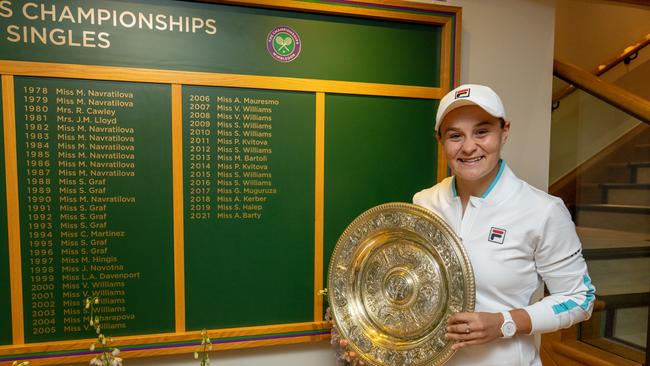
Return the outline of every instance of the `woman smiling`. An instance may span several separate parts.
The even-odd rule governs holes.
[[[457,352],[447,365],[541,365],[534,335],[565,328],[589,318],[592,312],[595,290],[591,283],[581,251],[581,245],[569,213],[561,200],[531,186],[517,177],[500,157],[502,149],[508,139],[510,128],[501,99],[487,86],[468,84],[454,89],[442,99],[437,113],[435,129],[453,175],[430,188],[416,194],[412,201],[437,213],[452,227],[461,239],[473,266],[476,284],[476,301],[475,312],[457,313],[449,317],[447,325],[447,338],[456,342],[453,347]],[[534,296],[544,282],[550,294],[538,301]]]

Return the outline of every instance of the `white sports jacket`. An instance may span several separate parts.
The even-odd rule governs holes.
[[[461,239],[472,264],[476,283],[476,312],[498,312],[521,308],[527,311],[532,321],[532,335],[519,334],[510,339],[498,339],[483,345],[468,346],[458,351],[449,361],[447,365],[541,365],[534,335],[558,330],[589,318],[592,312],[595,290],[591,283],[581,251],[581,245],[569,213],[561,200],[533,187],[516,177],[504,162],[500,160],[500,167],[496,177],[482,197],[470,197],[464,216],[461,202],[456,193],[454,176],[447,178],[438,184],[414,195],[413,202],[438,214],[448,223]],[[543,281],[551,294],[536,302],[534,296]]]

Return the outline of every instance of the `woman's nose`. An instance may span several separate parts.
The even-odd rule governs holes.
[[[463,153],[467,155],[472,153],[477,149],[477,145],[473,139],[469,138],[465,139],[462,145],[461,149]]]

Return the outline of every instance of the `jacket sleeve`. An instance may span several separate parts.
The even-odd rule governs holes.
[[[591,282],[585,261],[582,256],[581,245],[569,213],[561,200],[554,197],[553,201],[541,224],[539,239],[535,251],[535,261],[538,273],[544,282],[550,294],[539,301],[524,308],[530,316],[532,323],[532,329],[531,334],[552,332],[563,328],[567,328],[574,324],[588,319],[591,315],[595,298],[595,289]]]

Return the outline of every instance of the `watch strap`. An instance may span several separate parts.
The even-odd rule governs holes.
[[[513,319],[509,311],[505,311],[501,312],[502,315],[504,320],[501,326],[501,330],[503,335],[503,338],[509,338],[513,337],[516,332],[516,324]],[[506,334],[506,326],[509,322],[510,323],[514,329],[514,333],[512,334]]]
[[[502,314],[504,319],[504,324],[507,321],[513,321],[512,317],[509,311],[504,311],[500,313]]]

